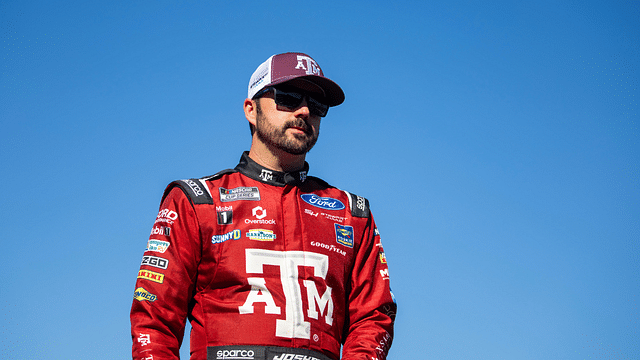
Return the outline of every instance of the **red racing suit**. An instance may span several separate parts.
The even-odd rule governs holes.
[[[221,346],[238,345],[272,346],[310,350],[319,359],[339,359],[341,343],[343,359],[384,360],[392,342],[396,305],[390,289],[388,267],[378,232],[366,199],[335,188],[315,177],[307,176],[308,163],[301,172],[286,173],[269,170],[252,161],[245,151],[237,168],[204,178],[176,181],[167,187],[138,272],[131,312],[131,329],[134,359],[178,359],[187,317],[192,325],[190,340],[191,359],[223,359]],[[268,359],[308,358],[280,355]]]

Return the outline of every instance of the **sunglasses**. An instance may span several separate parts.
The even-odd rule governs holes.
[[[257,93],[252,99],[256,99],[271,91],[274,93],[274,100],[277,105],[285,107],[292,110],[297,109],[306,98],[307,106],[311,113],[320,117],[325,117],[328,111],[329,106],[319,101],[310,95],[301,91],[290,89],[278,89],[275,87],[266,87],[266,88]]]

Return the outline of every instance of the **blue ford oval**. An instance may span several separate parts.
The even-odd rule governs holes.
[[[321,197],[315,194],[302,194],[301,196],[302,200],[309,204],[322,209],[329,210],[341,210],[345,208],[345,206],[342,202],[337,199],[332,198],[328,197]]]

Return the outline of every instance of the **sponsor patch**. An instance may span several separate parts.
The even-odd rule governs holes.
[[[171,229],[170,227],[160,226],[154,226],[152,230],[150,235],[159,235],[170,236]]]
[[[146,251],[150,251],[163,253],[167,250],[170,245],[170,243],[169,242],[155,239],[150,239],[148,242]]]
[[[315,212],[310,209],[304,209],[304,213],[315,217],[318,218],[319,215],[330,221],[334,222],[338,222],[342,223],[345,222],[346,218],[341,216],[333,215],[328,213],[320,212]]]
[[[269,181],[273,181],[273,173],[271,170],[263,169],[262,169],[261,173],[259,176],[262,180],[266,182]]]
[[[386,264],[387,262],[385,253],[382,251],[380,251],[379,254],[379,258],[381,263]]]
[[[246,219],[244,220],[245,224],[263,224],[261,225],[267,224],[272,225],[276,224],[275,220],[273,219],[264,219],[267,215],[267,211],[260,206],[259,206],[252,208],[252,216],[253,216],[258,220]]]
[[[141,287],[138,288],[134,290],[134,299],[140,301],[145,301],[154,302],[157,298],[157,296],[148,292],[148,291]]]
[[[348,247],[353,247],[354,242],[353,237],[354,237],[353,230],[352,226],[345,226],[335,223],[334,223],[336,235],[336,239],[338,243]]]
[[[341,210],[345,208],[345,206],[342,202],[337,199],[332,198],[328,197],[321,197],[315,194],[309,193],[311,194],[302,194],[301,196],[302,200],[311,205],[322,209],[329,210]]]
[[[183,180],[183,182],[187,184],[192,190],[196,196],[200,196],[204,195],[204,191],[201,188],[196,182],[191,179]]]
[[[143,256],[142,260],[141,265],[151,266],[156,267],[162,269],[167,269],[169,260],[160,257],[150,256]]]
[[[160,211],[157,216],[155,223],[166,223],[171,225],[178,218],[178,214],[175,211],[171,210],[165,208]]]
[[[389,273],[388,269],[382,269],[381,271],[380,269],[380,274],[384,281],[385,280],[389,280]]]
[[[236,229],[222,235],[213,235],[212,238],[212,243],[215,244],[221,243],[231,239],[236,240],[240,239],[241,237],[241,231]]]
[[[273,231],[264,229],[253,229],[248,231],[246,235],[249,239],[253,240],[264,241],[272,241],[276,239],[276,236]]]
[[[345,250],[343,250],[337,246],[332,244],[331,245],[316,241],[312,241],[310,244],[311,246],[318,247],[331,251],[336,252],[344,256],[347,254]]]
[[[219,225],[229,225],[233,223],[233,210],[232,206],[216,206],[217,216],[217,220]]]
[[[150,334],[144,334],[140,333],[138,338],[137,340],[140,344],[141,342],[141,346],[145,346],[151,343],[150,336]]]
[[[220,350],[216,352],[216,360],[255,360],[255,351],[250,349],[249,350],[241,349],[230,349],[226,350]]]
[[[146,270],[139,270],[137,278],[142,279],[153,281],[157,283],[163,283],[164,278],[164,274]]]
[[[240,200],[249,200],[256,201],[260,200],[260,195],[258,187],[239,187],[231,189],[227,189],[220,187],[219,190],[220,200],[223,202],[228,202]]]

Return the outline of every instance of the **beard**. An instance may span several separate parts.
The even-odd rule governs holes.
[[[310,151],[318,139],[319,131],[315,132],[303,119],[296,119],[285,123],[279,128],[271,124],[266,118],[262,111],[258,111],[256,119],[256,130],[257,137],[265,143],[285,152],[294,155],[302,155]],[[286,135],[286,130],[291,127],[297,127],[304,130],[304,134],[294,133],[292,138]]]

